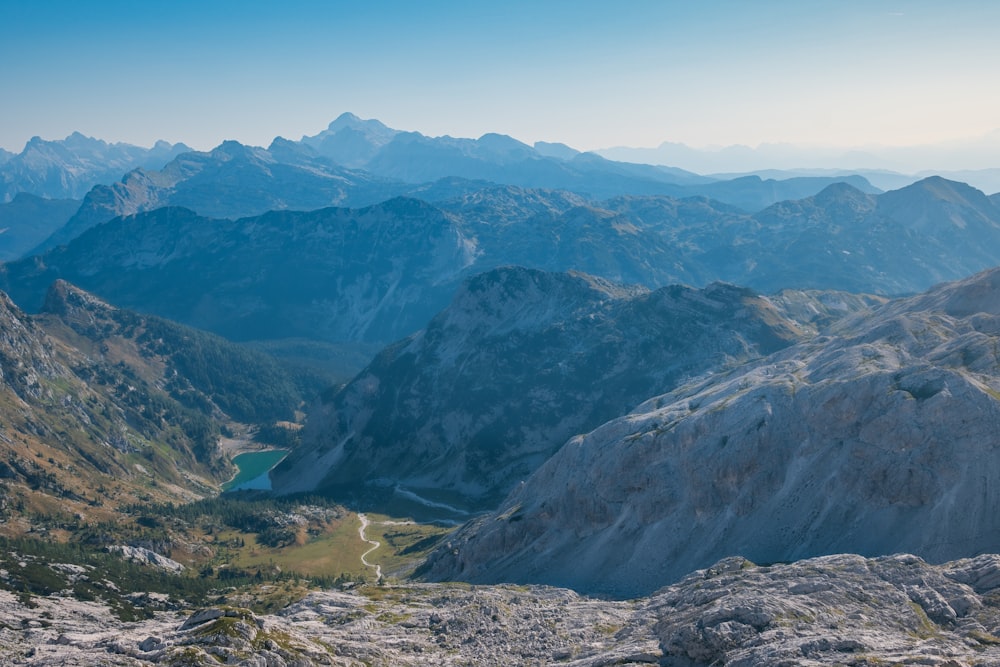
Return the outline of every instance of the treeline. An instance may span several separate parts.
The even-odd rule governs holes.
[[[103,600],[122,621],[131,621],[152,617],[153,612],[172,608],[196,606],[209,603],[209,598],[232,588],[243,588],[263,583],[304,582],[324,588],[332,587],[342,582],[344,577],[311,576],[306,577],[291,571],[282,571],[272,568],[204,567],[200,570],[177,574],[129,561],[116,554],[81,543],[65,543],[28,537],[12,538],[0,536],[0,567],[6,574],[0,581],[0,588],[15,592],[24,604],[31,606],[33,596],[46,596],[70,590],[75,600]],[[150,594],[154,593],[169,596],[166,601]],[[74,566],[81,566],[84,571],[75,571]]]
[[[255,424],[294,419],[295,411],[303,401],[303,393],[290,373],[271,356],[225,339],[160,317],[94,303],[71,289],[60,294],[70,308],[65,308],[53,291],[45,307],[78,333],[100,343],[117,336],[134,341],[143,357],[162,360],[166,364],[165,375],[167,388],[171,396],[187,407],[211,414],[214,405],[236,420]],[[89,317],[82,317],[75,313],[79,310],[86,311]]]

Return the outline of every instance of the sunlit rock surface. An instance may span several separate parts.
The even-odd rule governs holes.
[[[757,562],[778,562],[843,551],[874,555],[906,550],[936,562],[993,550],[1000,531],[1000,484],[1000,355],[1000,270],[993,270],[845,321],[830,332],[724,375],[701,378],[641,405],[634,412],[568,442],[492,514],[468,524],[432,557],[428,572],[433,578],[488,582],[545,583],[616,595],[646,594],[726,555],[741,554]]]

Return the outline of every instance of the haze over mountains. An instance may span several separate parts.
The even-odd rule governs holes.
[[[374,120],[365,121],[345,113],[319,134],[296,142],[277,137],[266,150],[229,141],[206,153],[192,152],[182,144],[159,143],[150,150],[119,144],[111,145],[75,134],[62,141],[48,142],[33,138],[22,153],[0,167],[7,200],[19,191],[51,198],[86,198],[79,212],[70,223],[38,247],[39,251],[67,242],[91,226],[115,217],[169,205],[184,206],[210,217],[241,217],[278,209],[310,210],[331,205],[359,206],[377,203],[395,195],[413,195],[434,200],[452,198],[475,187],[454,178],[536,188],[568,190],[594,200],[622,194],[663,194],[679,197],[705,195],[753,212],[780,200],[809,196],[832,182],[847,181],[867,192],[878,192],[862,176],[850,175],[764,179],[752,175],[733,180],[708,178],[678,169],[609,161],[597,155],[542,145],[542,151],[502,135],[488,134],[478,139],[430,138],[418,133],[393,130]]]
[[[494,628],[514,606],[543,624],[549,599],[575,609],[562,634],[581,638],[567,655],[542,629],[524,639],[533,658],[595,664],[707,665],[731,659],[759,665],[776,656],[902,655],[913,638],[949,637],[950,657],[965,656],[976,637],[996,644],[993,556],[933,568],[910,556],[869,560],[843,555],[773,568],[766,564],[849,552],[872,558],[907,550],[936,563],[997,551],[1000,406],[1000,196],[936,175],[880,190],[863,175],[711,177],[673,168],[618,162],[553,143],[526,144],[496,133],[473,139],[431,137],[344,114],[318,134],[253,148],[230,140],[205,153],[166,143],[144,150],[73,135],[62,142],[33,140],[20,155],[0,155],[0,173],[11,197],[0,205],[0,530],[23,536],[43,526],[69,542],[105,547],[116,518],[133,527],[127,548],[183,554],[200,579],[223,582],[232,569],[258,566],[290,547],[306,563],[349,545],[351,563],[372,580],[401,572],[365,559],[388,547],[426,556],[443,528],[408,545],[399,541],[411,517],[389,518],[379,543],[365,533],[379,521],[326,506],[266,515],[275,525],[236,528],[224,522],[253,514],[229,495],[214,518],[166,518],[143,503],[211,497],[232,468],[219,443],[252,449],[254,433],[291,451],[269,478],[278,497],[313,492],[355,508],[466,522],[437,546],[419,570],[429,580],[556,585],[616,598],[653,595],[641,603],[571,603],[571,592],[488,588],[457,600],[446,586],[419,585],[449,617],[414,611],[426,593],[381,589],[376,619],[348,592],[327,592],[277,620],[255,622],[250,611],[201,611],[182,626],[118,645],[124,655],[156,654],[161,663],[242,661],[259,648],[291,665],[294,655],[343,657],[261,643],[276,623],[286,635],[332,636],[319,626],[335,618],[357,633],[402,632],[411,642],[377,657],[423,664],[458,637],[484,637],[509,651],[512,634]],[[854,587],[865,585],[887,595],[891,642],[852,616],[858,644],[807,644],[828,629]],[[189,640],[191,628],[225,618],[245,640]],[[778,633],[801,593],[828,612],[794,618],[796,641]],[[876,615],[875,601],[856,599],[857,614]],[[371,658],[354,634],[349,655]],[[720,576],[735,588],[709,596]],[[98,650],[93,637],[76,642],[82,652]],[[599,616],[616,628],[597,639]],[[354,577],[340,564],[329,581]],[[747,603],[754,585],[768,595]]]
[[[310,212],[276,212],[237,220],[205,218],[182,208],[162,208],[98,224],[64,246],[1,267],[0,285],[28,310],[39,309],[50,282],[61,277],[121,306],[142,309],[239,340],[306,339],[325,342],[388,343],[420,329],[447,304],[464,278],[509,263],[550,271],[578,270],[616,282],[656,288],[679,282],[699,287],[723,280],[768,293],[784,288],[845,290],[889,295],[911,293],[1000,263],[1000,210],[992,199],[964,185],[933,177],[888,194],[868,195],[846,184],[833,185],[805,200],[780,203],[752,215],[708,199],[628,196],[594,203],[564,192],[485,185],[437,205],[402,197],[360,209],[328,208]]]
[[[850,149],[775,143],[753,147],[738,145],[697,149],[677,142],[664,142],[656,148],[613,147],[595,151],[608,159],[642,163],[672,165],[704,174],[720,176],[765,170],[780,178],[792,175],[834,175],[830,172],[862,174],[881,189],[895,189],[920,178],[935,175],[965,182],[987,192],[1000,192],[1000,170],[996,166],[995,156],[1000,148],[1000,131],[967,140],[914,146],[862,146]]]

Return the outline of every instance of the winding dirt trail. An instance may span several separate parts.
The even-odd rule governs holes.
[[[358,517],[361,523],[359,530],[359,535],[361,540],[366,543],[373,546],[361,555],[361,563],[367,567],[374,569],[376,577],[379,581],[382,577],[381,567],[378,563],[373,564],[367,560],[367,556],[377,550],[382,544],[378,541],[368,539],[365,534],[365,530],[371,523],[364,513],[359,513]]]
[[[381,580],[382,576],[381,566],[376,563],[372,563],[367,560],[367,556],[371,554],[381,546],[381,542],[367,538],[365,532],[369,525],[383,525],[387,526],[398,525],[415,525],[414,521],[389,521],[371,522],[364,513],[358,513],[358,517],[361,524],[359,528],[359,536],[362,541],[373,546],[361,555],[361,561],[363,565],[374,570],[376,575],[377,580]]]

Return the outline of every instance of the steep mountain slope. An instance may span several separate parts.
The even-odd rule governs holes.
[[[207,407],[210,413],[221,414],[240,422],[262,424],[291,419],[303,400],[292,378],[269,356],[230,342],[219,337],[160,318],[113,307],[71,284],[59,280],[50,288],[41,314],[37,319],[44,324],[48,333],[93,355],[117,362],[124,361],[138,370],[140,366],[149,370],[144,375],[155,385],[167,391],[173,398],[190,407]]]
[[[236,221],[206,219],[185,209],[167,208],[118,219],[90,230],[68,246],[57,248],[44,256],[6,265],[8,287],[17,301],[37,308],[39,288],[60,275],[120,305],[149,311],[238,340],[301,337],[316,340],[390,340],[421,327],[432,313],[424,304],[446,302],[456,276],[473,261],[476,246],[448,216],[421,201],[399,199],[361,210],[325,209],[311,213],[277,212]]]
[[[142,497],[174,500],[211,492],[214,475],[226,469],[212,454],[215,443],[211,421],[203,414],[183,408],[144,381],[132,367],[94,358],[47,335],[41,326],[19,312],[4,296],[0,305],[4,331],[0,351],[3,379],[0,400],[3,427],[0,439],[3,461],[0,471],[3,514],[16,525],[18,518],[29,512],[77,511],[102,516],[105,503],[133,502]]]
[[[148,149],[121,143],[111,144],[76,133],[63,140],[47,141],[34,137],[28,142],[21,153],[0,164],[0,202],[10,202],[19,191],[50,199],[81,199],[95,184],[115,181],[125,173],[136,168],[158,169],[175,156],[191,149],[182,144],[171,144],[161,141]]]
[[[845,551],[869,555],[910,551],[935,561],[975,554],[993,548],[1000,525],[995,509],[1000,491],[991,481],[1000,475],[997,433],[1000,426],[1000,268],[916,297],[890,302],[872,314],[843,321],[824,335],[726,375],[704,378],[640,405],[633,413],[569,441],[493,514],[466,526],[430,564],[431,577],[475,581],[543,582],[626,595],[652,590],[724,555],[740,554],[758,562],[776,562]]]
[[[4,294],[0,299],[0,424],[0,513],[17,523],[27,512],[73,512],[109,516],[117,504],[149,500],[183,500],[215,492],[231,468],[216,447],[221,426],[232,421],[269,424],[275,420],[291,418],[302,399],[286,374],[271,359],[210,335],[169,322],[117,309],[68,284],[59,281],[51,289],[42,314],[31,318],[16,308]]]
[[[22,192],[14,196],[12,201],[0,204],[0,261],[11,261],[21,257],[67,223],[80,207],[80,201],[69,199],[46,199]]]
[[[386,349],[357,377],[310,418],[306,443],[273,474],[273,487],[281,493],[317,489],[352,491],[374,480],[375,486],[400,485],[421,495],[435,494],[455,505],[479,509],[489,507],[553,453],[569,436],[589,429],[695,374],[752,359],[791,344],[801,336],[800,328],[753,291],[715,284],[704,290],[675,286],[651,292],[618,286],[582,274],[555,274],[508,266],[466,280],[452,302],[424,330]]]

